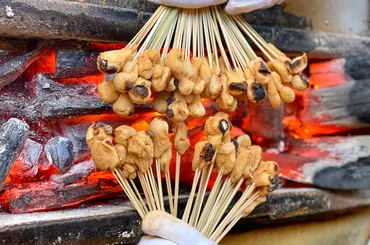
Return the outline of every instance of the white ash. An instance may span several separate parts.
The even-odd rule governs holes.
[[[5,8],[6,16],[9,18],[13,18],[15,14],[14,14],[13,10],[10,6],[6,5]]]

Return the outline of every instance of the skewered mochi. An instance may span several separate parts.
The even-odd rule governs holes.
[[[188,116],[189,116],[189,112],[187,104],[184,97],[181,95],[179,91],[174,91],[168,99],[167,102],[168,102],[168,106],[166,110],[166,115],[168,119],[174,122],[185,121]]]
[[[254,81],[250,83],[249,82],[247,92],[248,98],[251,102],[256,103],[262,100],[266,97],[266,92],[264,87],[261,82]]]
[[[295,74],[292,81],[292,86],[296,89],[300,91],[303,91],[308,88],[310,84],[309,80],[307,76],[303,74]]]
[[[117,91],[121,93],[126,93],[132,89],[136,80],[138,79],[138,65],[136,64],[134,64],[134,66],[132,70],[127,69],[127,72],[125,71],[118,73],[116,75],[113,80],[113,83]],[[134,62],[128,62],[125,66],[125,68],[127,64],[131,64],[130,65]]]
[[[171,95],[171,93],[166,91],[162,91],[162,92],[157,93],[152,102],[152,106],[155,111],[161,114],[165,114],[168,106],[168,101]]]
[[[191,94],[191,95],[185,97],[185,99],[187,102],[188,109],[189,111],[189,115],[195,118],[201,117],[205,115],[205,109],[201,101],[201,99],[200,95]]]
[[[104,124],[100,122],[99,122],[91,125],[88,129],[86,135],[86,141],[88,145],[89,148],[91,149],[95,141],[102,141],[106,139],[112,140],[113,139],[112,135],[113,131],[113,128],[109,125]]]
[[[154,117],[151,122],[149,129],[153,134],[154,154],[154,158],[159,158],[164,152],[170,148],[171,148],[171,144],[168,135],[169,128],[167,122],[162,119],[159,117]]]
[[[205,126],[205,128],[207,140],[211,143],[215,150],[216,150],[223,141],[227,142],[230,141],[231,124],[231,120],[229,115],[223,112],[219,112],[214,115],[216,116],[212,116],[206,121]]]
[[[227,86],[224,86],[224,90],[227,90],[231,95],[236,96],[243,94],[247,89],[248,85],[248,84],[243,74],[243,73],[236,72],[232,71],[229,71],[225,74],[227,74]]]
[[[134,104],[138,104],[140,105],[144,104],[149,101],[149,100],[151,96],[151,91],[150,86],[151,88],[151,82],[141,77],[139,77],[135,82],[133,87],[128,93],[129,97]]]
[[[121,94],[118,98],[118,100],[114,103],[112,108],[115,113],[121,116],[127,116],[132,115],[135,109],[134,105],[131,100],[128,94]]]
[[[258,167],[254,172],[253,175],[253,179],[256,186],[257,187],[264,186],[268,186],[270,185],[273,178],[277,173],[278,169],[278,164],[277,166],[276,162],[270,161],[261,161]]]
[[[292,74],[292,75],[301,73],[307,67],[308,63],[308,59],[306,53],[302,54],[304,55],[295,58],[291,61],[289,66],[288,69],[289,73]]]
[[[251,141],[249,136],[247,135],[242,135],[237,138],[238,146],[237,154],[235,163],[236,162],[237,163],[232,171],[230,176],[233,183],[237,183],[242,177],[248,163],[246,160],[248,155],[250,154],[249,149],[251,146]]]
[[[279,94],[275,84],[273,76],[271,76],[271,81],[268,83],[267,88],[267,92],[270,103],[273,108],[276,109],[280,108],[281,103],[281,99],[280,94]]]
[[[192,168],[194,172],[197,169],[201,170],[213,163],[212,162],[215,152],[215,151],[212,145],[209,141],[201,141],[196,143],[192,162]]]
[[[146,50],[141,53],[138,57],[138,72],[140,76],[147,80],[151,78],[153,74],[154,69],[153,69],[155,65],[160,63],[160,52],[156,50],[152,49],[148,50]]]
[[[258,59],[254,59],[254,60],[248,62],[246,67],[245,70],[250,70],[246,72],[244,72],[245,78],[250,79],[251,77],[250,78],[251,73],[254,77],[254,80],[263,84],[264,85],[268,84],[270,77],[271,72],[269,68],[263,61]]]
[[[293,77],[289,72],[284,63],[284,62],[281,61],[277,59],[273,59],[273,60],[268,62],[268,64],[271,69],[279,74],[283,83],[289,83],[292,81]]]
[[[171,78],[171,72],[169,68],[160,64],[156,64],[153,69],[153,73],[151,83],[152,83],[152,87],[154,91],[159,92],[165,90]]]
[[[107,139],[95,141],[91,148],[91,152],[92,158],[97,168],[101,170],[108,170],[108,169],[112,170],[118,166],[120,162],[120,157],[119,159],[118,154],[115,147],[112,142],[112,140],[107,138]]]
[[[207,59],[204,57],[193,57],[191,61],[196,75],[196,79],[195,77],[194,82],[193,94],[201,94],[209,83],[212,75],[212,70],[208,63]]]
[[[257,206],[262,203],[266,201],[266,197],[270,192],[268,187],[266,186],[256,189],[252,194],[252,195],[257,192],[258,192],[259,196],[249,205],[248,206],[243,212],[243,216],[245,217],[249,215],[256,207]]]
[[[229,91],[227,88],[227,79],[225,75],[221,75],[220,79],[219,77],[221,84],[222,82],[222,87],[220,95],[218,96],[216,100],[217,104],[222,110],[226,110],[232,107],[233,104],[235,99],[229,92]]]
[[[246,168],[245,166],[244,172],[243,174],[245,179],[252,178],[254,173],[259,166],[262,159],[262,149],[261,147],[256,145],[252,145],[247,151],[248,151],[248,155],[247,153],[245,160],[247,163]]]
[[[236,151],[237,153],[236,144],[232,141],[224,143],[223,143],[218,147],[215,161],[216,165],[219,170],[223,169],[223,173],[224,175],[228,175],[233,169],[235,164],[236,158]]]
[[[294,91],[290,88],[282,85],[280,76],[275,72],[272,72],[272,75],[273,81],[275,84],[276,88],[280,95],[280,96],[285,103],[292,103],[295,99],[295,95]]]
[[[121,71],[123,67],[128,60],[132,59],[132,54],[136,52],[137,46],[132,46],[130,47],[126,47],[122,49],[109,51],[104,52],[99,55],[97,59],[97,64],[98,68],[101,72],[109,74],[113,74]]]
[[[154,146],[152,138],[153,136],[152,132],[149,130],[145,131],[142,131],[133,136],[128,140],[127,155],[126,162],[132,165],[136,165],[138,169],[141,173],[145,173],[149,168],[152,163],[152,159],[154,154]]]
[[[174,147],[181,155],[184,154],[189,147],[190,145],[190,141],[187,136],[187,127],[185,122],[173,122],[172,125],[172,129],[174,133],[174,139],[173,137],[174,143]]]
[[[126,149],[128,146],[128,140],[132,137],[137,134],[136,130],[135,129],[131,127],[126,125],[124,125],[117,127],[114,131],[114,135],[115,141],[116,143],[121,145],[125,147]]]
[[[113,82],[104,81],[98,85],[98,90],[97,90],[99,95],[104,102],[110,103],[114,103],[118,98],[120,94],[116,89],[114,84],[113,83]]]

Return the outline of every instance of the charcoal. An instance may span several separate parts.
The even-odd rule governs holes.
[[[28,138],[25,143],[22,151],[17,159],[14,164],[9,174],[12,179],[16,181],[29,181],[36,176],[38,172],[38,168],[40,157],[43,151],[43,146],[40,144]]]
[[[57,46],[56,57],[56,61],[55,78],[71,78],[84,77],[89,75],[98,74],[100,73],[97,68],[96,61],[99,53],[90,50],[87,44],[79,43],[75,43],[61,47]]]
[[[20,155],[20,156],[23,160],[24,164],[25,164],[31,167],[37,166],[40,157],[43,149],[43,146],[40,144],[32,140],[28,139],[27,139],[25,143],[22,151]]]
[[[1,126],[0,131],[0,191],[4,184],[6,178],[17,157],[18,157],[22,150],[26,140],[29,133],[29,128],[28,124],[23,121],[19,120],[20,119],[10,118],[6,123]]]
[[[25,213],[30,212],[50,210],[69,207],[73,206],[91,199],[114,194],[122,194],[123,192],[121,187],[110,173],[92,173],[86,180],[82,180],[72,184],[66,185],[50,180],[51,181],[24,183],[20,186],[13,187],[5,191],[4,195],[0,198],[0,202],[5,202],[6,211],[13,213]],[[1,200],[5,196],[6,196],[6,200]]]
[[[6,61],[1,64],[0,65],[0,89],[9,84],[18,78],[26,69],[30,64],[42,55],[44,50],[43,46],[34,50],[15,57]]]
[[[62,174],[58,174],[51,176],[51,180],[57,183],[59,183],[65,185],[71,184],[83,178],[88,177],[91,173],[96,171],[96,168],[94,163],[92,159],[88,159],[90,160],[83,161],[76,164],[71,167],[66,173]]]
[[[75,159],[74,157],[73,150],[73,146],[72,142],[68,139],[63,137],[54,137],[48,141],[45,147],[45,151],[48,161],[54,165],[56,167],[63,173],[65,173],[73,164]]]
[[[111,105],[102,101],[96,94],[96,85],[84,82],[72,84],[65,84],[57,82],[50,74],[37,74],[28,86],[32,89],[30,97],[14,92],[8,92],[0,94],[0,116],[25,118],[28,122],[37,122],[41,119],[39,118],[48,120],[92,114],[100,114],[111,110]]]

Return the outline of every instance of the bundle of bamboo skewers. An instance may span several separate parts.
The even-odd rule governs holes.
[[[196,143],[192,164],[195,175],[190,195],[184,212],[181,219],[194,227],[203,235],[213,241],[219,242],[236,223],[239,219],[249,214],[257,205],[266,200],[266,195],[278,187],[281,183],[276,162],[262,160],[262,149],[258,146],[252,145],[248,135],[243,135],[234,140],[230,136],[232,125],[228,114],[219,112],[207,120],[205,127],[206,139]],[[92,157],[98,169],[111,171],[142,218],[150,211],[158,210],[165,211],[165,203],[169,203],[170,213],[178,218],[178,196],[172,199],[171,183],[167,182],[168,201],[163,199],[161,171],[167,173],[171,159],[171,144],[168,138],[168,123],[162,118],[156,117],[151,122],[148,130],[138,132],[130,126],[123,125],[113,130],[110,126],[99,123],[92,125],[87,132],[87,142],[91,150]],[[218,171],[217,179],[206,201],[206,190],[212,171]],[[238,200],[227,214],[227,209],[234,199]],[[134,181],[135,177],[139,178],[141,188],[137,187]],[[143,190],[146,201],[140,195],[139,189]],[[154,157],[155,164],[155,171],[152,165]],[[237,198],[238,191],[242,192],[241,196]]]
[[[205,109],[202,103],[202,98],[213,99],[222,111],[209,118],[205,124],[206,140],[196,143],[193,159],[194,180],[182,220],[193,226],[206,237],[218,243],[240,218],[247,215],[260,203],[265,201],[266,195],[280,184],[277,163],[261,160],[262,151],[259,146],[253,145],[247,135],[234,139],[230,138],[231,124],[230,116],[226,113],[235,111],[240,100],[248,100],[255,104],[267,97],[273,108],[279,108],[282,102],[291,103],[296,99],[293,89],[304,90],[309,86],[308,78],[302,73],[307,65],[307,58],[305,54],[292,60],[270,43],[266,42],[241,16],[228,16],[218,5],[199,9],[184,9],[160,6],[144,26],[125,48],[101,53],[97,61],[99,70],[107,74],[115,74],[99,85],[98,92],[104,102],[112,103],[114,112],[122,117],[134,114],[135,106],[150,103],[154,110],[166,118],[154,118],[146,131],[138,132],[129,126],[123,125],[113,130],[110,126],[98,123],[91,126],[87,133],[87,139],[94,161],[99,169],[112,171],[141,217],[151,210],[165,210],[165,202],[169,204],[169,213],[179,218],[178,207],[179,179],[181,164],[181,156],[188,150],[190,143],[188,138],[186,121],[189,116],[195,118],[205,116]],[[172,157],[172,146],[176,150],[176,168],[174,193],[171,184],[169,166]],[[206,192],[211,173],[218,172],[215,183],[206,201]],[[243,192],[230,211],[226,214],[227,209],[239,191]],[[168,194],[168,201],[164,200],[162,185],[162,172],[165,178],[163,186]],[[169,129],[168,120],[174,133],[172,145],[168,136]],[[253,43],[261,52],[261,57],[255,53],[249,42]],[[134,180],[137,176],[142,187],[137,187]],[[143,191],[146,201],[139,194]]]

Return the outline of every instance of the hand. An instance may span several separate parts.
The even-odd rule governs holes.
[[[273,6],[273,5],[281,3],[284,0],[228,0],[230,1],[224,0],[148,0],[151,2],[164,5],[182,8],[198,8],[210,6],[215,5],[219,5],[227,2],[225,9],[226,13],[233,15],[237,14],[242,13],[250,12],[259,9],[268,8]]]
[[[143,236],[138,245],[193,245],[217,245],[203,236],[194,228],[181,220],[176,218],[169,214],[162,211],[152,211],[147,214],[144,218],[142,222],[142,228],[143,232],[151,236]]]

